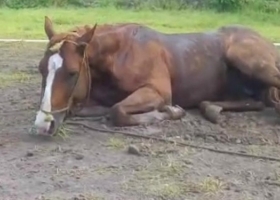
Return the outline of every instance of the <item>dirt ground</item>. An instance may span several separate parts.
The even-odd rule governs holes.
[[[44,44],[0,44],[0,96],[0,110],[2,118],[0,122],[0,200],[7,200],[95,200],[99,199],[118,200],[154,200],[158,199],[179,200],[280,200],[280,162],[217,153],[204,150],[159,142],[94,131],[81,127],[67,126],[67,138],[56,137],[50,138],[35,136],[28,133],[33,123],[38,106],[40,86],[40,76],[37,70],[37,65],[43,53]],[[280,117],[271,110],[266,110],[262,112],[235,113],[223,113],[224,121],[221,125],[214,125],[203,119],[196,110],[191,110],[183,120],[174,122],[167,121],[148,127],[137,127],[125,128],[125,131],[138,134],[172,138],[190,144],[209,147],[216,149],[245,153],[260,156],[278,157],[280,151],[279,144]],[[95,127],[104,128],[107,122],[90,119],[76,119]],[[140,155],[130,154],[127,149],[135,145],[139,149]]]

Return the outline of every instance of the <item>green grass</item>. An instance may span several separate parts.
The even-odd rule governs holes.
[[[125,148],[126,144],[125,139],[123,139],[120,137],[113,137],[109,138],[109,139],[105,145],[106,146],[110,149],[115,150],[120,150]]]
[[[31,75],[23,72],[16,72],[12,73],[0,73],[0,89],[3,88],[10,86],[14,84],[20,84],[32,81],[33,78],[35,78]]]
[[[44,31],[44,16],[47,15],[53,20],[57,31],[62,31],[77,25],[92,24],[96,23],[133,22],[143,23],[160,31],[170,33],[179,32],[184,32],[203,31],[217,28],[222,25],[231,24],[237,24],[235,23],[246,25],[255,29],[265,36],[271,39],[275,42],[280,41],[280,24],[279,15],[275,14],[269,14],[251,11],[244,11],[241,13],[216,13],[212,11],[182,10],[184,11],[146,11],[118,10],[114,8],[82,8],[76,9],[72,8],[66,9],[51,8],[45,9],[26,9],[14,10],[3,8],[0,11],[0,26],[5,28],[1,28],[0,37],[3,38],[24,38],[45,39],[46,37]]]

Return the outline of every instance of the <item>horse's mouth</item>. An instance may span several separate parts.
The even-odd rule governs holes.
[[[66,112],[62,112],[64,113],[60,113],[54,116],[54,120],[53,120],[50,122],[49,133],[50,136],[55,136],[60,133],[59,132],[59,131],[64,122],[67,118],[68,117]]]

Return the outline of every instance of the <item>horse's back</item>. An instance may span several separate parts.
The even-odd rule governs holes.
[[[163,68],[159,70],[154,70],[150,73],[162,73],[159,71],[164,71],[167,66],[170,76],[166,77],[171,81],[173,103],[177,104],[183,107],[189,107],[196,106],[197,103],[205,99],[213,100],[217,98],[224,88],[226,75],[226,67],[223,56],[223,46],[219,34],[215,31],[192,33],[166,34],[152,29],[145,26],[140,26],[135,29],[128,32],[126,40],[130,41],[139,48],[141,53],[137,53],[137,59],[146,61],[148,59],[140,59],[140,55],[144,58],[150,58],[154,61],[158,59],[162,65],[150,67]],[[156,55],[154,51],[162,51],[163,53],[156,57],[151,57],[151,55]],[[129,56],[135,58],[135,52],[131,50],[132,51],[128,51]],[[155,43],[152,48],[149,48],[151,43]],[[158,74],[151,75],[155,78]],[[143,69],[143,74],[145,66],[141,66]]]

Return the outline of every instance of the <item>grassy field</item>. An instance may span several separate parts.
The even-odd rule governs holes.
[[[73,26],[78,25],[98,23],[131,22],[136,22],[145,24],[164,32],[183,32],[202,31],[216,28],[222,25],[231,24],[241,24],[249,26],[259,31],[266,36],[276,42],[280,42],[280,23],[278,15],[267,14],[250,11],[245,11],[241,13],[216,13],[212,11],[198,11],[194,10],[174,11],[144,11],[118,10],[114,8],[98,8],[94,9],[90,8],[76,9],[55,9],[22,9],[18,10],[2,9],[0,10],[0,25],[2,27],[0,34],[0,38],[23,38],[42,39],[46,38],[43,27],[44,25],[44,16],[47,15],[53,20],[56,26],[57,30],[65,30]]]

